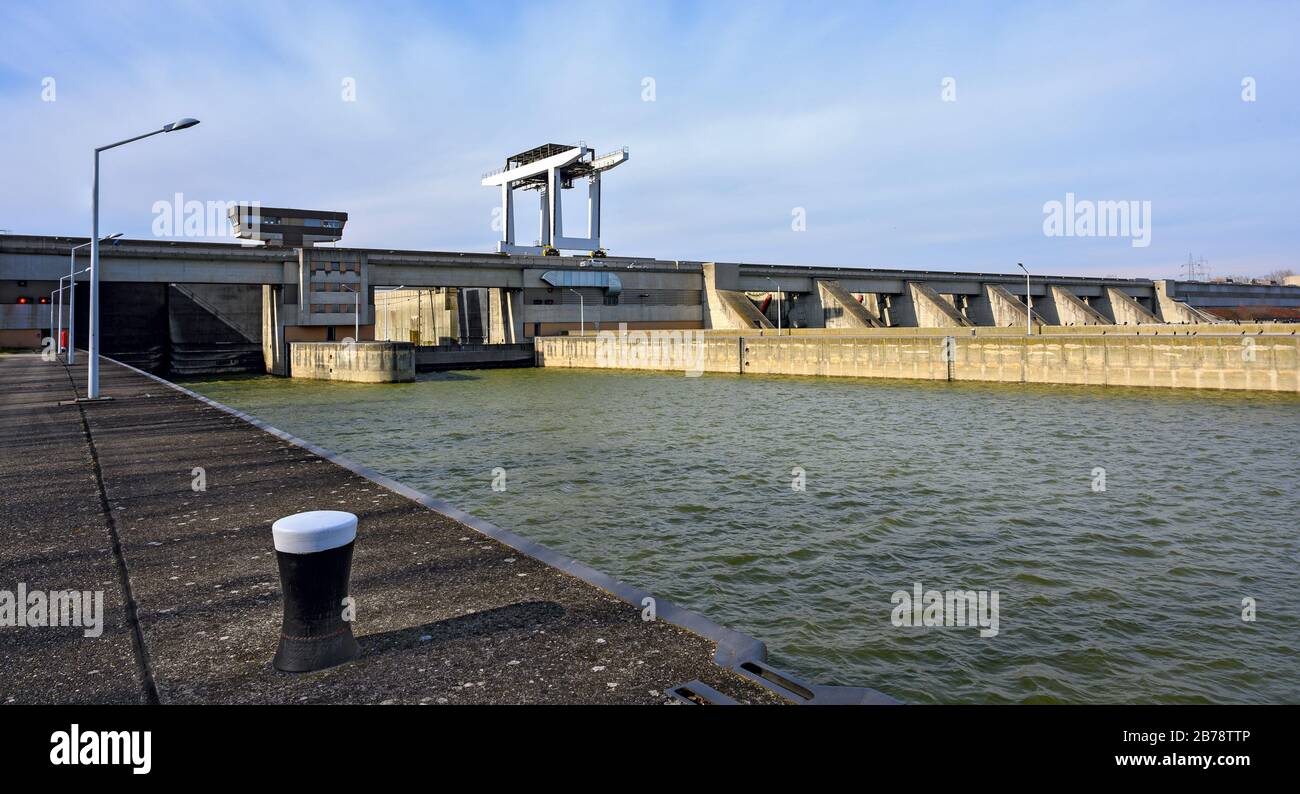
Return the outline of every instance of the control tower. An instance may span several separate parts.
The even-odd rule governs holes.
[[[588,251],[597,256],[602,255],[600,244],[600,205],[602,173],[626,161],[629,157],[627,148],[598,156],[584,144],[568,145],[548,143],[508,157],[504,167],[483,175],[483,186],[498,186],[501,192],[502,212],[502,236],[497,249],[500,253],[558,255],[560,250]],[[513,190],[537,190],[540,198],[538,245],[520,246],[515,243]],[[561,190],[572,188],[577,179],[588,179],[587,231],[585,237],[565,236],[562,214]]]

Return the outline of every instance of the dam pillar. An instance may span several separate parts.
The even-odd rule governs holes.
[[[970,327],[975,325],[960,313],[952,302],[944,298],[931,287],[923,282],[909,281],[904,296],[911,304],[913,323],[916,327]]]
[[[523,341],[523,303],[522,290],[514,290],[506,288],[489,288],[488,309],[489,313],[488,332],[488,344],[511,344]]]
[[[774,324],[762,313],[739,287],[739,266],[734,264],[703,263],[702,268],[705,295],[704,310],[704,324],[707,329],[742,330],[774,328]]]
[[[1116,325],[1160,324],[1160,319],[1146,309],[1136,300],[1118,288],[1107,286],[1103,292],[1098,309]]]
[[[836,280],[816,280],[816,291],[812,294],[822,309],[823,327],[830,328],[864,328],[885,326],[879,316],[870,310],[850,293]]]
[[[284,295],[285,286],[276,284],[268,284],[262,286],[262,345],[264,365],[267,373],[282,376],[289,376],[289,351],[285,336]]]
[[[1000,284],[983,284],[982,294],[978,296],[970,310],[978,324],[999,327],[1026,328],[1029,311],[1026,304]],[[1046,324],[1039,311],[1033,311],[1033,326],[1040,328]]]
[[[890,299],[888,295],[882,295],[874,293],[864,293],[862,304],[871,314],[879,318],[882,327],[890,327],[892,324],[890,314]]]
[[[1109,319],[1074,294],[1067,288],[1056,285],[1049,285],[1042,312],[1058,326],[1110,325],[1114,324]]]
[[[1179,324],[1217,323],[1222,321],[1212,315],[1175,298],[1174,294],[1178,282],[1167,280],[1156,280],[1153,285],[1156,298],[1155,312],[1163,323]]]

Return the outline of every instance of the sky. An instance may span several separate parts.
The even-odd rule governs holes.
[[[92,149],[192,115],[201,125],[104,152],[101,170],[101,230],[138,238],[160,237],[158,202],[247,202],[349,212],[343,246],[491,252],[499,193],[479,180],[512,154],[545,142],[585,143],[602,153],[627,145],[631,158],[603,179],[603,246],[614,256],[1017,273],[1017,261],[1040,273],[1177,278],[1189,256],[1207,261],[1210,275],[1257,275],[1300,266],[1300,3],[886,3],[452,2],[262,3],[0,2],[0,228],[12,234],[89,235]],[[1103,233],[1085,217],[1092,202],[1125,202],[1131,224]],[[536,193],[519,193],[519,241],[536,238]],[[585,190],[565,191],[569,227],[585,219]],[[1054,201],[1072,212],[1046,232]]]

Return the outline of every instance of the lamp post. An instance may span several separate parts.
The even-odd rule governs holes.
[[[575,289],[570,288],[570,291],[579,296],[580,304],[580,336],[585,336],[585,304],[583,295]]]
[[[346,284],[340,283],[340,287],[354,294],[354,335],[353,339],[354,343],[359,342],[359,291]]]
[[[69,274],[66,278],[70,280],[69,301],[68,338],[67,365],[75,364],[75,275],[89,271],[90,267],[79,271],[75,271],[75,263],[76,251],[91,244],[91,240],[70,248],[70,265]],[[101,241],[115,240],[121,237],[122,233],[115,233],[104,237]],[[60,294],[60,313],[59,330],[62,330],[62,295]]]
[[[60,286],[51,291],[47,303],[49,307],[49,321],[51,332],[56,343],[55,352],[55,360],[57,363],[58,358],[60,339],[59,329],[55,323],[55,304],[56,296],[60,301],[60,309],[61,307],[61,292],[62,278],[59,282]],[[60,323],[61,321],[61,312],[60,314]]]
[[[767,280],[772,282],[776,288],[777,306],[777,326],[778,336],[780,336],[782,328],[781,310],[782,306],[781,299],[781,287],[777,281],[770,277],[765,277]]]
[[[1017,263],[1020,268],[1026,273],[1026,293],[1027,315],[1027,335],[1032,335],[1032,296],[1030,292],[1030,276],[1029,272],[1022,263]]]
[[[63,291],[75,290],[75,276],[89,271],[88,267],[65,276],[61,276],[59,280],[59,286],[54,292],[58,294],[59,306],[59,315],[58,324],[55,330],[56,336],[61,341],[57,346],[61,352],[62,320],[62,313]],[[71,355],[75,345],[75,341],[72,337],[70,324],[68,351],[69,355],[68,364],[72,364]],[[63,282],[71,280],[69,285],[65,287]],[[71,324],[72,317],[70,315],[69,320]]]
[[[198,120],[191,118],[183,118],[153,131],[94,149],[93,172],[90,295],[87,395],[88,400],[99,399],[99,283],[100,279],[99,256],[99,163],[101,152],[155,135],[188,128],[198,124]]]

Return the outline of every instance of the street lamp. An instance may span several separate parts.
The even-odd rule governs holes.
[[[89,271],[88,267],[65,276],[61,276],[58,282],[58,288],[51,293],[51,303],[53,303],[55,293],[58,294],[59,307],[58,322],[55,328],[56,340],[56,352],[63,352],[62,340],[62,312],[63,292],[75,288],[75,276]],[[69,337],[68,351],[70,355],[75,345],[70,332]],[[65,287],[63,282],[71,280],[69,286]]]
[[[777,326],[778,336],[781,336],[781,313],[782,306],[781,301],[781,288],[778,282],[770,277],[765,277],[767,280],[772,282],[776,286],[777,308]]]
[[[584,313],[585,307],[583,295],[575,289],[570,288],[570,291],[579,296],[580,304],[580,336],[585,336],[585,318]]]
[[[198,124],[198,120],[191,118],[183,118],[153,131],[97,148],[94,152],[92,207],[92,217],[89,330],[87,400],[99,399],[99,284],[100,279],[99,256],[99,163],[101,152],[158,134],[185,129]]]
[[[1029,272],[1022,263],[1017,263],[1020,268],[1026,273],[1026,292],[1027,314],[1027,335],[1032,335],[1032,296],[1030,292],[1030,277]]]
[[[61,352],[60,346],[61,342],[59,328],[55,323],[55,304],[56,296],[60,303],[60,323],[61,320],[62,277],[59,282],[59,287],[51,291],[47,304],[49,307],[49,324],[56,343],[55,348],[55,361],[57,361],[57,354]]]
[[[387,300],[385,297],[385,306],[383,314],[381,316],[383,319],[383,329],[380,334],[386,342],[388,341],[386,336]],[[381,292],[395,291],[403,289],[405,285],[401,285],[394,287],[376,288],[375,291],[376,295]],[[376,303],[376,311],[378,311],[378,306]]]
[[[70,280],[68,334],[69,342],[68,346],[67,365],[75,364],[75,275],[89,271],[90,267],[74,273],[76,251],[91,244],[91,240],[70,248],[70,265],[69,274],[66,278]],[[62,296],[60,292],[59,319],[58,327],[60,332],[62,328]],[[101,239],[101,241],[115,240],[121,237],[123,233],[115,233]],[[64,278],[60,278],[61,285]]]
[[[359,341],[359,291],[346,284],[341,283],[340,287],[354,293],[354,335],[353,339],[354,343]]]

